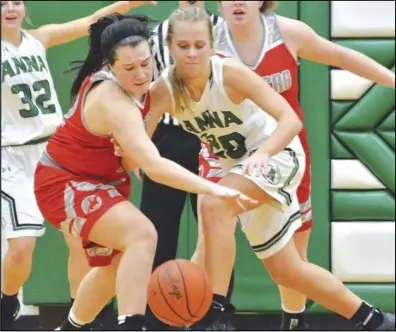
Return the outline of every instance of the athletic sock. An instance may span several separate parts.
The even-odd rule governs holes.
[[[351,319],[353,321],[360,326],[365,330],[374,330],[382,324],[384,319],[382,312],[369,304],[363,301],[361,305]]]
[[[288,310],[283,309],[282,312],[282,321],[281,330],[285,331],[290,330],[296,330],[301,329],[302,326],[304,321],[304,310],[300,312],[291,312]]]
[[[128,331],[142,331],[145,326],[147,319],[148,318],[144,315],[126,315],[122,316],[118,316],[119,330]]]

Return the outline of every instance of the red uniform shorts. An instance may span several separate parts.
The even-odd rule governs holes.
[[[92,228],[100,217],[104,215],[110,208],[123,201],[128,201],[130,190],[130,178],[126,179],[121,185],[117,186],[108,184],[104,184],[99,181],[78,176],[64,170],[38,163],[35,175],[35,194],[38,206],[45,219],[51,224],[60,230],[82,238],[85,252],[90,266],[106,266],[110,264],[113,257],[119,253],[116,249],[107,248],[89,241],[89,234]]]

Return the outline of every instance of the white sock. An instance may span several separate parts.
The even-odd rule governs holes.
[[[74,326],[78,328],[80,328],[85,325],[91,322],[85,322],[80,320],[76,317],[71,309],[69,313],[68,319],[70,323]]]
[[[122,316],[118,316],[118,323],[119,325],[125,323],[126,318],[130,316],[131,315],[120,315]]]
[[[305,304],[304,307],[300,310],[291,310],[287,309],[282,303],[282,310],[287,313],[292,314],[298,314],[303,313],[306,309]]]

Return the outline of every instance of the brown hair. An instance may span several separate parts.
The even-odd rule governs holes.
[[[23,4],[25,8],[25,16],[23,20],[24,22],[25,23],[30,26],[34,28],[35,26],[32,22],[32,21],[28,13],[28,9],[27,6],[26,1],[23,1]]]
[[[169,48],[171,46],[174,30],[174,22],[205,22],[207,25],[212,46],[214,48],[213,26],[209,15],[203,10],[197,7],[189,7],[185,9],[179,9],[172,13],[169,20],[168,30],[166,40]],[[181,107],[182,101],[187,111],[190,110],[190,104],[186,89],[180,76],[176,68],[175,64],[170,67],[169,72],[169,79],[171,83],[173,92],[173,98],[175,103],[175,107],[174,112],[181,111]]]
[[[275,10],[275,9],[277,5],[277,1],[275,0],[272,0],[268,1],[264,1],[263,5],[260,8],[260,12],[264,14],[271,11]]]

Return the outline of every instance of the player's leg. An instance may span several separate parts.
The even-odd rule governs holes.
[[[199,175],[204,178],[215,183],[218,183],[224,175],[220,163],[216,157],[211,154],[207,146],[203,143],[201,143],[201,148],[198,159],[199,163]],[[195,195],[194,202],[192,199],[193,212],[198,222],[198,235],[196,247],[191,259],[194,262],[202,267],[205,267],[204,258],[204,236],[202,227],[201,208],[200,210],[202,195]]]
[[[199,153],[198,163],[199,165],[199,175],[204,178],[215,183],[218,183],[224,175],[221,165],[217,157],[210,153],[209,149],[205,144],[201,143],[201,149]],[[199,205],[200,207],[200,196],[192,195],[191,200],[193,211],[195,217],[198,222],[198,236],[196,248],[192,256],[191,260],[199,265],[204,267],[204,238],[202,228],[202,224],[200,212]],[[230,304],[234,288],[235,280],[235,272],[233,269],[232,273],[226,298]],[[235,309],[231,304],[228,309],[231,315],[235,310]],[[236,225],[236,218],[234,221]]]
[[[309,155],[306,154],[306,162],[308,163],[301,182],[297,190],[297,197],[299,202],[302,224],[302,225],[294,234],[293,239],[301,258],[306,262],[308,262],[308,245],[311,231],[312,223],[311,192],[311,171],[309,165],[310,162]],[[304,320],[304,316],[306,301],[306,296],[289,288],[279,286],[282,306],[282,319],[281,330],[304,330],[308,329],[308,325]]]
[[[258,210],[267,213],[267,217],[259,215],[255,210],[253,215],[258,215],[258,219],[250,225],[249,231],[245,232],[250,242],[257,238],[257,234],[261,234],[266,241],[260,245],[255,244],[253,248],[257,255],[262,260],[270,275],[277,284],[299,292],[325,307],[363,326],[364,329],[395,329],[394,315],[384,314],[366,303],[347,288],[341,281],[328,271],[318,266],[304,261],[295,246],[295,242],[291,240],[293,234],[301,225],[301,219],[295,217],[301,215],[296,192],[303,172],[304,159],[290,151],[294,163],[288,163],[283,153],[273,157],[269,164],[272,168],[279,168],[279,172],[273,172],[273,178],[259,176],[251,179],[264,190],[272,195],[276,200],[265,209],[262,205]],[[264,221],[273,226],[284,225],[281,232],[276,233],[268,240],[269,233],[264,232],[273,230],[269,227],[259,225]],[[231,183],[233,187],[253,197],[254,192],[247,191],[250,187],[241,187],[239,183]],[[279,209],[280,196],[286,197],[290,207],[285,210],[285,204]],[[282,186],[276,190],[275,183]],[[205,245],[207,242],[207,233],[205,233]],[[274,175],[280,174],[280,180]],[[275,162],[272,166],[271,161]],[[283,179],[287,176],[287,180]]]
[[[281,297],[282,311],[282,319],[281,330],[307,330],[308,326],[304,320],[304,315],[306,303],[306,296],[292,289],[281,286],[279,286],[280,293]],[[294,233],[293,238],[296,248],[301,258],[308,263],[307,254],[308,245],[311,229],[309,228],[301,231],[298,230]]]
[[[73,305],[77,290],[81,282],[85,276],[91,269],[89,265],[87,260],[86,255],[82,246],[82,242],[81,238],[72,235],[68,233],[63,233],[65,241],[69,249],[68,264],[68,279],[70,288],[71,306]],[[98,315],[98,316],[92,324],[92,328],[96,330],[100,330],[105,329],[108,324],[112,323],[107,321],[113,312],[114,312],[112,299],[102,310]]]
[[[68,278],[70,289],[71,300],[73,301],[76,295],[78,287],[85,276],[91,269],[86,258],[82,245],[82,241],[81,238],[72,235],[68,233],[63,233],[64,238],[69,250],[68,263]]]
[[[91,323],[99,314],[112,297],[116,296],[116,279],[119,262],[122,256],[121,254],[114,256],[109,266],[95,267],[90,270],[80,283],[80,287],[77,291],[71,308],[68,317],[58,329],[63,330],[91,329]],[[90,303],[88,306],[88,297]]]
[[[235,217],[243,212],[240,207],[214,197],[204,196],[201,202],[202,224],[204,236],[205,252],[205,263],[206,269],[212,281],[214,294],[212,306],[208,314],[200,323],[203,328],[224,329],[226,324],[223,315],[224,309],[228,304],[226,297],[232,271],[235,261],[236,246],[235,239]],[[258,201],[261,205],[274,200],[253,182],[238,174],[228,173],[220,182],[221,184],[241,191]]]
[[[102,269],[94,269],[90,271],[80,284],[70,315],[71,319],[65,329],[69,329],[74,321],[74,329],[90,323],[114,294],[114,286],[116,291],[121,329],[131,329],[142,328],[146,319],[144,315],[147,301],[147,288],[151,274],[153,261],[156,247],[157,235],[153,225],[129,200],[129,182],[117,187],[102,184],[95,180],[77,177],[60,169],[39,163],[35,173],[35,193],[38,204],[46,220],[62,231],[81,237],[84,241],[84,247],[90,266],[106,266],[110,264],[115,254],[122,252],[116,275],[116,284],[108,283],[107,288],[101,284],[100,279],[97,275]],[[95,303],[91,299],[99,296],[102,298]]]
[[[118,264],[106,270],[100,267],[92,269],[84,278],[80,285],[72,308],[70,312],[69,321],[79,328],[93,321],[99,312],[110,299],[116,294],[118,302],[119,323],[124,328],[130,329],[135,328],[141,328],[145,322],[144,314],[146,309],[147,297],[147,288],[152,269],[152,265],[156,247],[156,231],[150,221],[136,208],[129,201],[122,201],[108,209],[104,214],[91,225],[87,225],[82,231],[82,236],[87,236],[91,243],[98,244],[104,248],[93,246],[86,247],[89,256],[96,254],[97,258],[102,259],[100,252],[111,248],[120,251]],[[110,250],[109,255],[113,255]]]
[[[201,209],[197,208],[195,213],[198,224],[198,233],[197,244],[195,248],[194,252],[191,258],[191,261],[197,264],[203,268],[205,268],[205,247],[204,236],[202,226],[202,222],[200,210]],[[235,277],[235,271],[233,268],[228,289],[226,297],[229,307],[225,309],[231,316],[235,311],[235,309],[231,302],[232,295],[234,291]],[[199,208],[200,205],[200,201],[203,197],[200,195],[198,195],[196,204]],[[237,218],[233,218],[232,222],[234,225],[234,229],[236,228]],[[220,182],[220,177],[219,180]],[[193,203],[192,204],[194,207]]]
[[[12,329],[14,320],[18,318],[20,306],[17,296],[19,291],[30,275],[32,264],[32,257],[36,242],[36,237],[42,236],[45,231],[43,218],[37,206],[34,195],[33,182],[33,166],[34,162],[37,158],[35,151],[38,147],[32,146],[20,147],[2,147],[2,184],[1,196],[2,218],[2,232],[8,243],[8,249],[4,256],[2,263],[2,304],[1,308],[2,326],[5,329]]]
[[[199,208],[202,197],[203,196],[199,195],[197,197],[197,207],[196,211],[198,224],[197,228],[198,228],[197,244],[193,254],[190,260],[203,268],[205,268],[205,263],[204,259],[205,255],[204,250],[205,252],[204,243],[204,236],[202,226],[200,208]]]
[[[303,261],[295,246],[294,241],[291,241],[294,232],[301,226],[298,204],[294,213],[285,214],[277,202],[268,202],[258,208],[265,214],[257,215],[256,209],[253,214],[258,216],[253,222],[248,222],[249,230],[244,229],[253,249],[264,264],[272,278],[277,284],[298,291],[323,306],[353,321],[367,329],[394,329],[394,315],[384,314],[363,301],[349,290],[342,282],[329,272],[318,266]],[[208,268],[213,284],[216,302],[224,301],[226,275],[220,276],[225,269],[224,256],[216,257],[217,249],[214,244],[227,242],[224,235],[227,225],[223,224],[222,231],[216,230],[215,220],[221,220],[221,214],[217,215],[216,212],[226,213],[227,209],[223,209],[224,202],[215,202],[208,197],[212,202],[204,204],[203,213],[205,244],[205,253],[208,262],[212,263]],[[243,192],[257,200],[261,199],[251,187],[251,183],[246,185],[240,180],[236,181],[227,175],[223,180],[227,185]],[[264,227],[259,223],[268,219],[272,225],[282,225],[283,232],[278,232],[268,240],[268,235],[273,231],[266,226]],[[267,240],[260,244],[256,240],[261,236]],[[224,247],[221,249],[228,252],[232,244],[228,241],[228,248]],[[223,264],[222,269],[214,270],[219,264]],[[211,319],[213,325],[213,315]]]
[[[1,310],[1,324],[2,330],[14,330],[14,321],[18,319],[19,315],[20,305],[18,298],[18,293],[30,275],[32,263],[32,257],[35,246],[37,234],[35,236],[36,231],[33,231],[30,235],[13,238],[11,238],[6,234],[8,245],[8,249],[4,256],[2,263],[2,287]],[[15,234],[12,236],[20,236]]]
[[[347,288],[341,281],[328,271],[320,267],[310,263],[304,262],[297,250],[294,241],[289,241],[284,247],[275,254],[263,260],[262,261],[273,280],[280,285],[293,289],[305,295],[314,301],[354,322],[364,330],[395,330],[395,321],[394,314],[385,314],[365,302]]]

